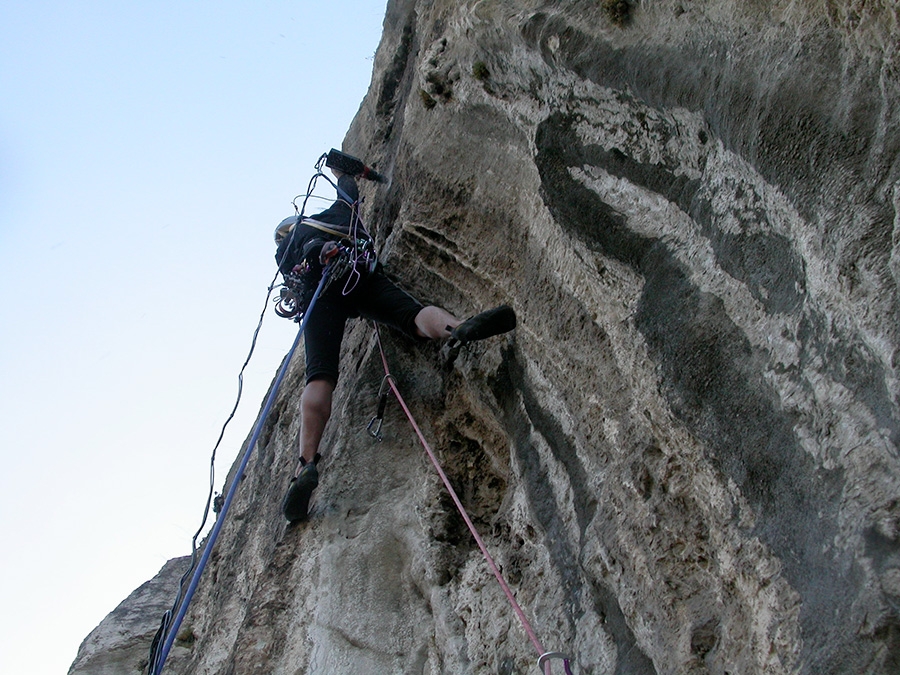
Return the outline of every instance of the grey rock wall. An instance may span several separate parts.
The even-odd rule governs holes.
[[[391,183],[366,186],[365,214],[389,270],[418,297],[465,316],[503,301],[515,306],[520,320],[514,334],[475,345],[447,364],[435,346],[382,333],[393,375],[545,647],[570,654],[576,673],[900,673],[900,481],[898,388],[900,209],[898,9],[890,3],[667,1],[632,3],[490,0],[450,2],[390,1],[370,90],[345,140],[344,149],[374,162]],[[537,656],[395,404],[389,405],[382,444],[365,434],[383,375],[371,328],[357,321],[345,337],[342,375],[311,524],[288,528],[277,511],[293,462],[303,359],[296,360],[187,619],[192,641],[169,659],[171,673],[527,673]]]
[[[169,560],[155,577],[138,588],[115,609],[85,638],[69,671],[69,675],[140,675],[146,671],[151,644],[165,612],[171,609],[177,593],[180,580],[190,566],[190,556]]]

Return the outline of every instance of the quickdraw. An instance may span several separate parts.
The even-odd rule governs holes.
[[[390,391],[390,382],[394,377],[388,373],[383,379],[379,390],[377,411],[375,416],[371,419],[366,428],[367,432],[378,442],[383,440],[382,430],[383,422],[387,401],[387,396]]]

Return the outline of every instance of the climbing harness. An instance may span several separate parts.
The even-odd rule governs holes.
[[[182,597],[181,588],[173,610],[166,613],[152,645],[148,668],[149,675],[159,675],[171,649],[225,520],[226,516],[276,398],[293,356],[298,346],[311,313],[331,275],[331,268],[329,264],[325,269],[321,280],[300,323],[299,329],[292,345],[280,368],[258,420],[255,426],[232,482],[223,502],[216,522],[208,537],[200,559],[195,568],[189,584]]]
[[[488,565],[497,580],[539,656],[537,665],[544,675],[551,675],[551,667],[550,660],[558,658],[563,660],[566,675],[572,675],[567,657],[559,652],[547,652],[544,648],[498,567],[473,523],[432,449],[410,411],[397,386],[396,381],[390,371],[377,323],[374,327],[376,341],[379,349],[385,374],[379,394],[378,412],[369,424],[369,428],[376,424],[377,435],[370,432],[377,440],[381,440],[381,428],[386,402],[386,385],[395,396],[456,507],[476,542]]]
[[[373,272],[377,263],[377,258],[372,241],[368,239],[358,239],[353,246],[343,242],[338,245],[336,255],[332,262],[333,271],[323,292],[323,295],[334,280],[346,279],[342,293],[345,295],[352,291],[364,276]],[[305,260],[283,275],[284,280],[275,307],[276,314],[283,318],[299,320],[308,305],[314,271]]]
[[[254,332],[250,351],[240,371],[237,401],[225,423],[212,453],[209,492],[201,525],[192,541],[191,566],[182,576],[174,606],[165,613],[151,647],[147,670],[150,675],[160,675],[188,610],[250,459],[285,378],[290,364],[316,303],[334,281],[344,280],[343,295],[350,294],[365,274],[373,272],[378,262],[374,246],[359,217],[360,202],[353,200],[322,172],[322,164],[373,180],[385,180],[381,175],[364,166],[359,160],[333,149],[318,160],[301,208],[297,206],[298,195],[293,201],[296,217],[284,220],[276,232],[276,237],[293,237],[300,223],[323,231],[339,239],[336,253],[325,264],[323,273],[308,302],[310,270],[297,265],[285,274],[275,311],[280,316],[298,321],[299,329],[273,383],[227,493],[213,497],[215,455],[227,426],[234,416],[241,397],[244,371],[254,351],[265,309]],[[569,659],[559,652],[546,652],[487,548],[400,393],[395,379],[390,372],[377,325],[375,333],[385,372],[379,392],[378,410],[366,429],[376,441],[382,440],[382,429],[388,393],[392,392],[400,404],[442,481],[539,656],[537,664],[543,675],[551,675],[551,659],[562,659],[566,675],[572,675]],[[347,232],[304,217],[303,213],[319,178],[325,178],[351,210],[351,222]],[[213,502],[217,518],[197,561],[197,541],[206,524],[210,507]],[[266,306],[276,285],[274,278],[267,291]],[[183,588],[189,575],[190,583]]]
[[[384,182],[385,178],[362,163],[359,159],[333,149],[318,159],[301,207],[297,204],[300,194],[292,200],[296,216],[281,222],[275,232],[276,241],[294,234],[300,221],[340,240],[338,253],[325,264],[321,278],[310,285],[310,276],[300,277],[302,270],[292,269],[285,276],[275,309],[279,316],[293,319],[300,324],[296,337],[277,375],[227,494],[214,496],[216,454],[229,424],[235,415],[241,399],[244,372],[254,352],[267,307],[276,286],[277,272],[269,285],[264,307],[253,335],[249,352],[238,374],[238,391],[235,403],[221,430],[211,455],[209,490],[200,526],[194,534],[189,568],[180,579],[177,595],[172,608],[164,613],[160,626],[151,644],[147,670],[150,675],[160,675],[206,565],[237,489],[304,331],[307,319],[319,298],[333,281],[345,279],[344,294],[350,293],[362,277],[376,268],[377,258],[373,243],[359,217],[360,202],[353,199],[321,171],[324,166],[372,180]],[[346,232],[337,227],[303,217],[308,201],[313,198],[318,178],[323,178],[334,187],[340,200],[350,208],[351,220]],[[217,518],[198,560],[198,541],[206,525],[211,505]]]
[[[344,280],[342,294],[347,295],[354,290],[360,281],[377,268],[378,260],[373,240],[366,230],[360,215],[361,200],[354,200],[323,172],[324,165],[346,170],[366,177],[365,168],[380,179],[380,175],[367,169],[360,160],[332,149],[329,153],[322,155],[315,166],[316,172],[310,180],[302,204],[298,205],[299,195],[293,199],[295,215],[282,221],[276,232],[276,241],[281,237],[294,237],[300,226],[310,227],[338,239],[339,263],[332,273],[332,281]],[[316,271],[304,260],[283,275],[284,281],[274,310],[279,317],[299,320],[305,310],[314,282],[310,279]],[[319,179],[323,179],[335,189],[339,200],[350,209],[350,223],[345,226],[324,223],[304,215],[308,202],[314,196]],[[288,242],[286,251],[290,249],[292,242]]]

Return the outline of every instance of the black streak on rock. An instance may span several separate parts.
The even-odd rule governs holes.
[[[539,452],[532,442],[532,428],[544,437],[555,459],[565,467],[574,495],[574,506],[582,537],[596,510],[596,496],[590,492],[586,473],[572,442],[552,415],[541,407],[536,397],[532,393],[513,350],[504,352],[504,363],[492,385],[494,393],[503,410],[506,423],[522,473],[529,503],[546,537],[545,542],[567,598],[568,620],[574,633],[574,622],[584,613],[583,603],[586,592],[595,612],[604,619],[606,627],[616,644],[618,655],[615,675],[656,675],[654,664],[640,649],[615,595],[599,578],[587,578],[587,586],[582,582],[584,571],[580,566],[578,553],[570,547],[564,519],[557,508],[552,486],[541,466]],[[527,416],[520,415],[523,406]]]
[[[783,562],[785,576],[803,598],[801,622],[806,637],[804,654],[810,664],[827,664],[841,661],[842,645],[851,643],[856,626],[850,614],[854,598],[859,592],[851,561],[835,558],[829,547],[837,532],[837,511],[843,486],[842,473],[822,471],[800,446],[792,431],[795,420],[780,405],[778,397],[761,376],[761,358],[724,311],[721,300],[692,286],[685,270],[663,243],[628,230],[626,219],[569,175],[569,168],[593,164],[608,169],[602,162],[612,156],[579,146],[571,119],[554,114],[538,129],[536,162],[541,175],[543,199],[560,226],[598,252],[632,266],[646,281],[635,318],[659,373],[662,389],[674,413],[707,447],[713,464],[736,483],[753,507],[757,518],[756,533]],[[626,166],[631,178],[684,204],[691,190],[650,167],[640,172],[637,166]],[[617,159],[611,170],[625,172]]]

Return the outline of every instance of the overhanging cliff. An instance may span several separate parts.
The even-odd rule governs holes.
[[[371,86],[343,146],[391,176],[388,185],[365,185],[365,217],[390,272],[421,299],[464,316],[505,301],[520,317],[516,333],[472,346],[447,366],[434,346],[383,333],[395,379],[545,645],[571,655],[575,673],[892,673],[900,671],[900,419],[898,406],[900,238],[900,16],[892,3],[668,1],[649,2],[397,1],[389,3]],[[356,321],[345,338],[342,373],[310,524],[288,527],[278,506],[294,464],[303,363],[297,358],[239,492],[166,673],[536,673],[534,652],[396,404],[389,406],[380,445],[366,434],[383,374],[371,327]],[[92,672],[82,659],[71,672]]]

